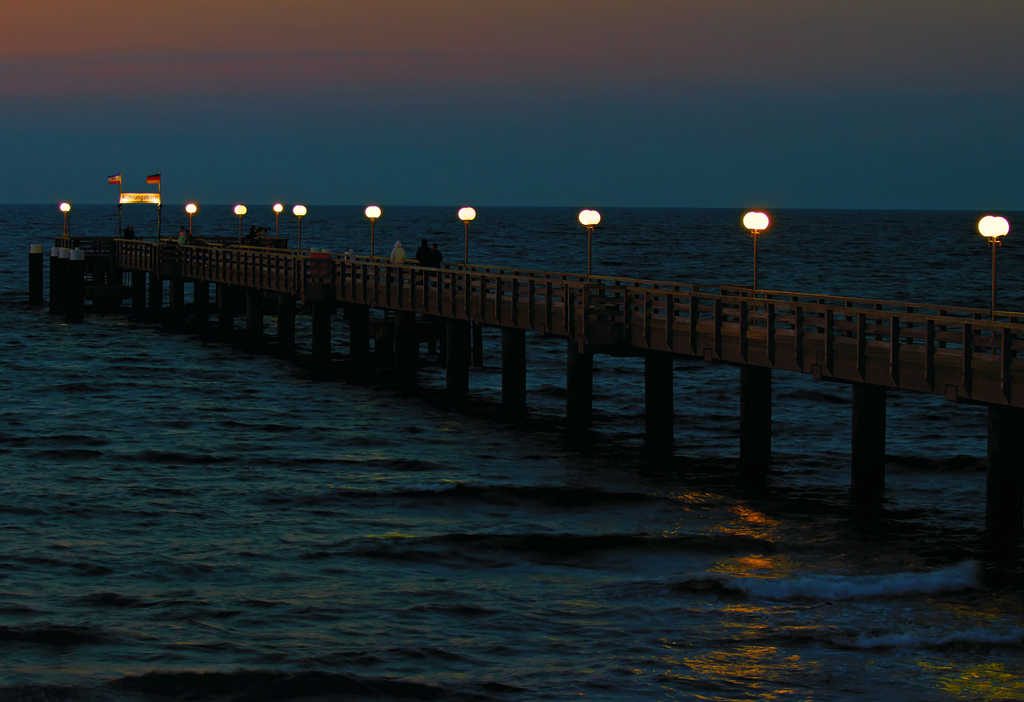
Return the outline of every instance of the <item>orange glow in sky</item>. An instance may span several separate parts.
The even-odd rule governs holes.
[[[818,0],[638,0],[527,0],[484,2],[461,0],[376,0],[372,3],[323,0],[247,0],[125,2],[121,0],[38,0],[6,7],[0,33],[0,86],[10,93],[212,90],[248,92],[281,84],[313,88],[341,84],[467,81],[506,84],[570,81],[622,83],[779,81],[804,84],[910,82],[935,85],[988,83],[1024,79],[1024,59],[1018,38],[1024,23],[1024,4],[1011,0],[920,0],[823,3]]]

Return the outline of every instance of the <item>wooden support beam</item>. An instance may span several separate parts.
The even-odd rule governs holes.
[[[58,269],[59,265],[59,247],[51,247],[49,259],[49,305],[48,314],[59,314],[59,290],[60,286]]]
[[[30,244],[29,261],[29,305],[40,307],[44,304],[44,265],[43,246],[40,244]]]
[[[646,449],[649,454],[661,456],[671,453],[673,442],[674,414],[674,399],[672,355],[664,352],[649,352],[645,357],[645,439]]]
[[[852,390],[851,491],[854,499],[858,501],[875,501],[883,494],[885,483],[886,406],[886,387],[854,383]]]
[[[350,304],[346,307],[349,324],[349,360],[351,372],[362,373],[366,371],[369,365],[370,335],[369,312],[369,305]]]
[[[170,314],[169,323],[171,331],[182,331],[184,327],[184,281],[181,277],[175,276],[170,278],[169,289],[169,300]]]
[[[312,303],[312,358],[314,363],[326,365],[330,362],[331,346],[331,300],[317,300]]]
[[[234,329],[234,296],[232,286],[222,283],[218,283],[216,287],[218,314],[218,332],[222,337],[227,338],[233,335]]]
[[[416,336],[416,313],[411,311],[396,311],[395,316],[394,336],[395,340],[395,379],[399,384],[408,386],[415,384],[418,358],[418,346]]]
[[[472,326],[472,360],[474,367],[483,367],[483,349],[482,326],[479,322],[474,322]]]
[[[742,469],[755,473],[766,473],[771,460],[771,431],[772,409],[771,386],[771,369],[746,365],[740,367],[740,465]]]
[[[569,339],[567,345],[567,387],[566,421],[568,429],[572,432],[579,432],[584,431],[590,426],[592,419],[593,397],[593,353],[579,350],[577,341]]]
[[[470,324],[467,320],[455,319],[447,319],[445,323],[446,342],[445,346],[446,356],[446,390],[450,399],[458,401],[463,399],[468,390],[469,382],[470,347]]]
[[[503,328],[501,340],[502,382],[502,409],[507,416],[519,416],[526,412],[526,335],[524,330],[517,329]]]
[[[255,288],[245,288],[246,320],[246,333],[253,340],[260,341],[262,338],[264,327],[264,308],[263,291]]]
[[[163,315],[163,280],[156,273],[150,273],[149,278],[149,295],[148,306],[149,318],[154,321],[159,321]]]
[[[276,343],[278,353],[282,355],[288,355],[293,352],[295,344],[295,298],[289,293],[279,293],[277,297],[277,310],[278,314]]]
[[[194,320],[194,326],[197,332],[204,333],[207,331],[209,323],[210,293],[210,282],[200,281],[193,282]]]
[[[144,315],[146,308],[146,278],[147,272],[136,270],[131,272],[132,290],[132,313],[136,315]]]
[[[85,269],[84,251],[74,250],[67,260],[67,275],[66,287],[67,291],[66,320],[73,323],[78,323],[84,321]]]
[[[986,504],[986,526],[992,536],[999,540],[1017,540],[1024,522],[1024,409],[999,405],[988,405],[988,432]]]

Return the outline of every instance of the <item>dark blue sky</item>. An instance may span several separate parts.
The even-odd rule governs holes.
[[[861,3],[641,0],[637,2],[435,2],[384,0],[371,6],[322,0],[158,3],[154,6],[86,0],[69,13],[49,0],[16,9],[0,31],[0,202],[114,202],[116,191],[105,176],[123,170],[126,190],[146,190],[144,175],[162,170],[165,201],[346,204],[586,205],[991,209],[1024,210],[1024,139],[1019,116],[1024,113],[1024,7],[1015,1]]]

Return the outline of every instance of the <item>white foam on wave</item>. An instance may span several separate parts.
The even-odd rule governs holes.
[[[919,632],[893,633],[876,635],[862,634],[853,638],[844,637],[833,639],[833,643],[842,647],[863,649],[884,648],[904,648],[913,649],[938,648],[953,645],[985,645],[1024,646],[1024,629],[1020,628],[1004,630],[980,629],[937,636]]]
[[[874,576],[807,576],[789,579],[743,578],[732,578],[725,581],[725,587],[742,592],[751,597],[774,600],[804,599],[826,601],[933,594],[981,588],[978,563],[974,561],[965,561],[953,566],[930,572],[911,572]]]

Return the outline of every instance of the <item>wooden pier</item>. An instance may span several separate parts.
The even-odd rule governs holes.
[[[886,390],[890,388],[939,395],[950,401],[988,406],[987,524],[993,534],[1016,536],[1024,522],[1024,367],[1016,357],[1024,348],[1024,313],[1007,312],[753,289],[742,286],[684,284],[595,275],[590,276],[475,265],[446,264],[439,268],[391,264],[382,258],[241,246],[190,246],[134,240],[56,238],[57,247],[75,246],[86,252],[85,270],[94,290],[115,286],[137,313],[162,306],[164,280],[170,285],[169,326],[184,329],[184,285],[194,285],[193,328],[206,330],[215,311],[219,333],[230,333],[243,299],[247,330],[262,332],[265,299],[276,298],[279,347],[287,352],[295,346],[295,300],[301,300],[313,309],[312,357],[319,362],[330,358],[331,310],[344,305],[349,326],[349,366],[357,374],[368,367],[371,336],[370,309],[393,312],[394,373],[400,382],[415,383],[418,344],[417,320],[429,319],[443,325],[447,392],[456,401],[467,392],[473,325],[501,328],[502,406],[511,415],[526,411],[526,331],[567,339],[566,418],[570,430],[583,431],[591,421],[594,354],[645,358],[646,444],[653,455],[671,452],[673,419],[672,359],[679,356],[740,367],[740,464],[750,472],[766,471],[771,457],[771,383],[773,370],[808,374],[818,380],[852,385],[851,486],[856,499],[875,500],[884,488]],[[69,273],[51,256],[51,311],[67,312],[67,304],[55,303],[54,280]],[[216,306],[211,305],[211,284],[216,287]]]

